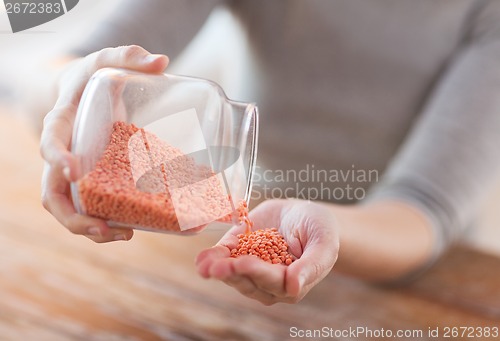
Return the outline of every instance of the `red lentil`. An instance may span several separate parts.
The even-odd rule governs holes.
[[[227,221],[227,215],[232,211],[229,199],[225,194],[218,180],[209,167],[195,164],[193,159],[184,155],[180,150],[169,145],[154,135],[133,125],[122,122],[114,122],[110,141],[97,165],[79,181],[79,193],[82,206],[88,215],[133,227],[145,228],[176,232],[190,228],[198,227],[221,218]]]
[[[244,199],[239,205],[237,209],[238,215],[238,220],[240,224],[244,224],[246,228],[246,230],[245,231],[247,235],[251,233],[253,225],[253,223],[250,219],[249,216],[249,212],[247,203]]]
[[[242,255],[254,255],[269,263],[289,265],[294,261],[293,255],[288,252],[288,245],[283,237],[275,227],[270,229],[261,229],[248,233],[238,235],[238,246],[231,250],[231,257],[235,258]]]

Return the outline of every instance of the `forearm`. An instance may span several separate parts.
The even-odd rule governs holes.
[[[403,202],[391,201],[379,201],[363,205],[342,206],[330,204],[330,209],[336,217],[340,228],[340,249],[339,256],[335,269],[341,272],[371,281],[379,282],[396,280],[418,269],[431,259],[434,241],[430,222],[424,214],[417,209]]]

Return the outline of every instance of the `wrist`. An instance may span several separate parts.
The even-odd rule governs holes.
[[[414,207],[405,203],[396,201],[383,201],[362,205],[352,205],[348,206],[330,205],[331,212],[335,215],[339,225],[340,241],[340,251],[336,269],[340,272],[373,281],[389,281],[401,278],[429,262],[432,255],[434,240],[431,223],[424,214]]]

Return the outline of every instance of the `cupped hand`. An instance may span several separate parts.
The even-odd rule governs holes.
[[[45,163],[42,180],[42,201],[45,208],[62,224],[72,233],[86,236],[92,240],[99,243],[120,240],[130,240],[133,235],[133,230],[108,226],[103,220],[78,214],[75,209],[70,196],[70,182],[79,179],[77,160],[69,151],[76,112],[84,89],[89,79],[97,70],[107,67],[124,68],[149,73],[161,73],[168,64],[168,57],[161,55],[154,55],[139,46],[124,46],[116,48],[107,48],[71,62],[62,71],[58,83],[58,96],[55,106],[45,117],[41,140],[41,153]]]
[[[290,252],[297,258],[291,265],[273,264],[266,262],[255,256],[241,256],[237,258],[230,258],[230,250],[236,247],[238,243],[237,235],[244,232],[244,226],[236,226],[229,230],[215,246],[200,253],[196,260],[197,269],[202,277],[218,279],[233,287],[246,296],[257,300],[266,305],[282,302],[287,303],[295,303],[299,301],[330,272],[337,259],[339,248],[339,240],[338,225],[333,215],[328,208],[308,201],[294,200],[268,200],[257,207],[250,213],[250,217],[254,222],[254,229],[276,227],[288,243]]]

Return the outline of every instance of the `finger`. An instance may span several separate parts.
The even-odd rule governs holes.
[[[88,55],[88,56],[76,60],[67,66],[68,71],[64,73],[60,81],[59,96],[57,103],[64,103],[73,102],[74,98],[78,102],[84,87],[93,74],[100,69],[110,67],[121,68],[148,73],[159,73],[164,71],[169,62],[168,56],[157,54],[152,54],[141,47],[134,45],[111,48],[106,48]]]
[[[48,114],[44,120],[44,128],[41,139],[40,150],[42,156],[51,166],[54,170],[60,172],[65,177],[67,181],[76,181],[79,177],[77,164],[77,160],[74,155],[70,153],[69,149],[70,145],[74,118],[72,114],[76,109],[71,106],[56,107]]]
[[[220,280],[239,291],[242,294],[250,298],[255,299],[266,305],[270,305],[277,302],[276,298],[273,294],[262,289],[256,284],[253,278],[237,274],[236,270],[239,259],[229,258],[221,258],[223,259],[218,259],[211,263],[211,265],[208,270],[210,277]],[[254,261],[259,261],[258,259],[254,259]],[[242,258],[250,258],[250,256]]]
[[[322,206],[308,202],[287,200],[288,205],[281,210],[281,214],[282,226],[287,228],[279,231],[281,231],[288,242],[290,251],[298,258],[287,268],[285,290],[288,296],[293,297],[299,297],[305,295],[308,291],[328,274],[336,261],[339,248],[339,240],[336,231],[333,227],[338,224],[334,216]],[[318,217],[314,219],[310,219],[310,217]]]
[[[307,292],[324,278],[331,270],[336,262],[339,248],[338,243],[332,248],[332,244],[335,245],[335,243],[324,241],[308,244],[300,258],[296,260],[288,267],[286,275],[286,286],[285,290],[287,295],[303,297]]]
[[[200,265],[206,275],[219,280],[226,281],[231,278],[242,277],[250,278],[258,289],[276,296],[285,296],[285,289],[284,280],[286,276],[286,267],[281,265],[273,265],[265,262],[254,256],[244,256],[236,258],[222,258],[224,255],[221,250],[213,250],[212,254],[217,252],[219,257],[215,258],[209,254]]]
[[[46,166],[44,170],[43,177],[44,187],[43,185],[42,202],[45,208],[63,225],[71,232],[75,234],[91,236],[97,241],[101,242],[119,240],[130,240],[134,232],[130,230],[117,228],[110,228],[103,220],[84,215],[78,214],[68,196],[68,184],[62,179],[52,172],[50,167]]]
[[[59,173],[54,171],[53,167],[46,164],[43,172],[42,181],[42,201],[43,205],[58,221],[69,229],[72,233],[81,234],[106,235],[109,228],[102,220],[86,216],[79,215],[76,211],[68,196],[69,189],[69,185]]]
[[[156,72],[162,72],[167,67],[169,60],[166,55],[156,54],[152,54],[140,46],[132,45],[113,48],[105,48],[86,57],[90,62],[89,64],[91,67],[87,69],[87,75],[89,76],[99,69],[109,67],[125,68],[133,70],[153,73]]]
[[[245,227],[240,225],[234,225],[231,229],[227,231],[214,247],[207,249],[203,251],[197,256],[194,263],[198,266],[198,270],[201,275],[206,278],[208,277],[208,267],[217,259],[226,258],[230,256],[230,251],[238,246],[238,239],[237,235],[245,232]],[[204,262],[203,266],[200,265]]]
[[[138,46],[133,45],[114,48],[107,48],[96,52],[76,61],[71,72],[66,73],[59,83],[65,86],[59,88],[59,96],[55,106],[64,106],[69,104],[78,105],[80,99],[86,84],[94,73],[100,69],[108,67],[121,68],[148,73],[160,73],[164,71],[170,61],[166,55],[151,54],[146,50]]]
[[[115,241],[128,241],[133,237],[134,233],[133,229],[128,229],[110,228],[108,234],[103,236],[88,235],[84,235],[88,238],[93,241],[97,243],[105,243]]]
[[[269,293],[265,292],[260,289],[254,284],[252,280],[244,276],[232,276],[223,281],[225,283],[234,288],[239,292],[245,296],[256,300],[268,306],[281,301],[280,299]]]
[[[230,258],[229,248],[221,246],[215,246],[200,253],[196,259],[197,271],[205,278],[214,278],[220,280],[233,287],[244,295],[250,298],[255,299],[266,305],[270,305],[279,302],[295,303],[298,299],[291,297],[283,297],[284,290],[281,290],[279,298],[274,293],[276,285],[266,286],[264,278],[269,279],[268,274],[263,274],[262,277],[256,275],[256,279],[262,282],[257,285],[253,278],[238,274],[235,269],[240,259],[245,258],[250,258],[252,256],[242,257],[238,259]],[[261,262],[258,258],[252,261]],[[283,273],[281,283],[285,275]],[[283,284],[277,286],[283,288]]]
[[[243,257],[238,257],[232,265],[233,270],[235,275],[247,277],[251,279],[259,289],[278,297],[282,297],[286,296],[285,285],[287,266],[279,264],[269,264],[254,256],[241,256]]]
[[[58,198],[52,198],[49,204],[48,211],[63,225],[71,232],[78,235],[84,235],[95,242],[100,243],[115,241],[129,241],[133,236],[133,230],[129,229],[109,228],[104,221],[99,219],[81,215],[75,212],[66,196],[62,196]]]
[[[195,260],[195,264],[198,272],[202,277],[206,278],[210,278],[209,270],[213,263],[218,260],[225,258],[229,258],[230,254],[229,249],[223,246],[214,246],[214,247],[204,250],[198,254]]]

